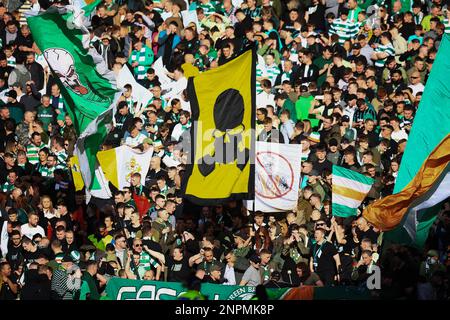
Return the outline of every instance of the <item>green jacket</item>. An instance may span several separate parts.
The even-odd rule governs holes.
[[[97,286],[93,277],[86,271],[84,271],[81,279],[85,282],[86,282],[89,288],[90,298],[90,300],[99,300],[100,296],[100,295],[98,291]],[[81,296],[80,299],[81,301]]]
[[[296,107],[293,102],[289,99],[286,99],[284,103],[282,108],[279,110],[278,115],[280,115],[283,110],[288,110],[290,113],[290,119],[295,123],[297,122],[298,118],[298,112],[296,111]]]

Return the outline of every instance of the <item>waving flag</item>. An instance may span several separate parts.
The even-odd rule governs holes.
[[[431,158],[431,153],[441,144],[450,132],[450,83],[447,78],[450,73],[450,35],[446,33],[443,37],[416,114],[401,163],[393,194],[398,194],[414,185],[415,189],[424,183],[416,179],[421,169],[436,176],[431,177],[423,175],[423,179],[432,179],[437,182],[443,177],[444,171],[427,170],[432,163],[426,160]],[[428,209],[412,210],[406,210],[413,203],[403,202],[404,206],[402,212],[405,213],[395,228],[384,234],[384,240],[390,242],[414,245],[418,247],[423,247],[428,236],[428,231],[436,219],[438,203]],[[450,188],[437,188],[437,185],[432,185],[427,193],[427,197],[444,199],[450,196]],[[422,198],[416,202],[426,200]]]
[[[120,95],[116,87],[114,74],[108,70],[104,60],[93,48],[89,48],[89,32],[85,26],[86,18],[90,10],[94,8],[93,3],[81,11],[77,6],[52,7],[42,14],[27,19],[34,39],[37,45],[42,52],[60,89],[67,107],[67,111],[72,119],[79,138],[76,145],[75,154],[79,158],[80,169],[85,185],[92,190],[104,189],[96,177],[95,171],[99,169],[95,155],[108,132],[107,124],[111,123],[114,114],[116,102]],[[109,189],[105,196],[110,196]]]
[[[332,190],[332,212],[334,216],[344,217],[357,216],[357,209],[362,203],[369,192],[374,182],[372,178],[367,177],[357,172],[334,165],[332,171],[332,177],[333,181]]]
[[[253,162],[255,138],[253,134],[255,114],[255,75],[256,53],[254,49],[246,51],[236,58],[221,66],[194,77],[189,78],[187,91],[191,104],[193,125],[191,129],[191,138],[190,163],[187,167],[183,183],[185,197],[199,204],[205,204],[234,199],[254,199],[254,166]]]

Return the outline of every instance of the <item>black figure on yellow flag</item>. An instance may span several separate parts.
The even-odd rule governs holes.
[[[256,54],[255,49],[251,48],[226,64],[189,79],[187,91],[191,105],[193,126],[191,128],[191,135],[190,162],[187,167],[183,182],[183,188],[185,197],[198,204],[216,204],[223,201],[235,199],[254,199],[254,152],[255,138],[254,133],[255,111],[255,82]]]
[[[243,134],[246,126],[242,123],[244,116],[244,105],[243,98],[237,89],[227,89],[218,96],[214,106],[214,121],[216,128],[213,133],[215,139],[212,154],[207,154],[202,158],[198,162],[199,171],[203,176],[207,176],[215,170],[216,166],[216,162],[223,164],[236,162],[236,166],[242,171],[245,167],[249,159],[249,149],[245,147],[242,134]]]

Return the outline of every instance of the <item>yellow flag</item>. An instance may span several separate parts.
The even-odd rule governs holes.
[[[183,189],[185,197],[199,204],[213,204],[221,201],[235,199],[254,199],[254,151],[255,137],[254,133],[255,111],[255,77],[256,53],[254,48],[246,51],[234,59],[219,67],[208,71],[189,79],[187,90],[192,109],[191,144],[191,157],[187,166],[183,184]]]
[[[70,166],[72,174],[75,190],[78,191],[82,190],[84,187],[84,182],[81,174],[79,162],[77,157],[75,156],[74,156],[70,158]]]

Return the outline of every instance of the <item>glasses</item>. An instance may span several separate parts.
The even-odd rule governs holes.
[[[142,247],[142,244],[135,244],[134,247]]]
[[[326,224],[324,223],[318,223],[315,225],[320,226],[322,226]]]

